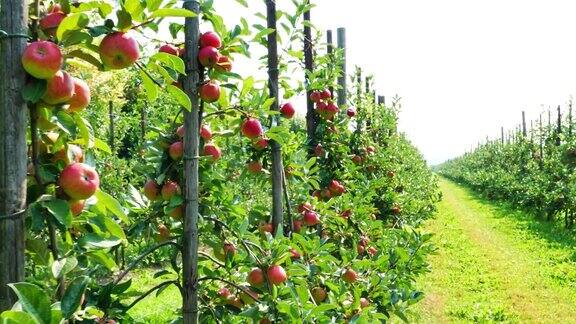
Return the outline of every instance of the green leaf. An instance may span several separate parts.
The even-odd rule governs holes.
[[[68,202],[64,200],[58,199],[52,199],[47,201],[42,202],[42,204],[55,218],[62,227],[66,228],[70,228],[72,224],[72,218],[73,218]]]
[[[116,216],[123,222],[128,225],[130,222],[121,205],[115,198],[101,190],[97,190],[94,196],[98,199],[98,203],[105,207],[105,209],[111,212]]]
[[[47,84],[45,80],[31,79],[31,81],[26,84],[22,92],[22,96],[24,100],[29,102],[36,103],[40,101],[46,91]]]
[[[110,154],[112,153],[111,149],[106,142],[105,142],[100,139],[96,138],[94,138],[94,148],[95,148],[104,152]]]
[[[78,240],[78,243],[85,248],[89,249],[93,249],[110,248],[120,244],[122,240],[116,237],[106,238],[100,236],[92,233],[90,233],[85,235],[85,236]]]
[[[3,324],[35,324],[39,323],[30,315],[25,312],[21,311],[13,311],[9,310],[2,313],[1,312],[0,319],[0,323]]]
[[[164,8],[153,11],[151,16],[152,18],[167,17],[193,17],[197,16],[194,12],[186,9],[178,8]]]
[[[245,79],[244,78],[242,89],[240,94],[240,98],[243,98],[247,93],[253,89],[254,82],[254,78],[251,76]]]
[[[69,319],[79,307],[81,303],[82,297],[87,286],[89,282],[89,278],[86,276],[81,276],[74,279],[67,288],[61,301],[61,305],[62,315],[64,319]]]
[[[70,258],[65,258],[60,260],[56,260],[52,265],[52,273],[54,277],[55,278],[59,278],[65,275],[71,271],[78,265],[78,261],[77,259],[73,257],[68,257]]]
[[[71,58],[75,57],[80,59],[95,66],[99,71],[104,71],[104,66],[99,59],[95,56],[80,49],[72,51],[66,55],[66,57]]]
[[[247,8],[248,8],[248,4],[246,0],[236,0],[236,2],[237,2],[243,6]]]
[[[116,268],[116,264],[114,260],[111,255],[103,251],[93,251],[86,253],[86,254],[91,260],[104,266],[109,270],[113,271],[112,270]]]
[[[94,137],[93,132],[91,126],[87,120],[82,117],[78,114],[73,114],[73,117],[75,121],[78,128],[80,137],[83,141],[83,145],[89,148],[95,147],[94,146]]]
[[[146,94],[149,101],[155,101],[158,96],[158,88],[156,84],[154,82],[145,72],[141,70],[140,72],[140,76],[141,76]]]
[[[21,283],[8,284],[18,297],[18,298],[23,310],[31,316],[35,323],[48,324],[51,322],[51,315],[50,300],[46,293],[39,287],[30,283],[21,282]]]
[[[75,30],[79,30],[85,27],[89,24],[90,20],[87,14],[83,13],[75,13],[69,15],[63,19],[59,26],[57,30],[56,37],[60,40],[64,40],[63,37],[67,32]]]
[[[151,60],[155,60],[164,63],[164,65],[172,69],[181,74],[185,74],[185,66],[184,62],[180,57],[166,53],[160,52],[155,54],[151,57]]]
[[[171,96],[174,99],[187,110],[191,112],[192,106],[192,104],[190,99],[186,93],[179,88],[173,85],[168,85],[167,88],[168,92]]]
[[[266,36],[274,32],[275,30],[276,29],[269,28],[265,28],[259,32],[254,36],[253,41],[259,41],[261,38]]]

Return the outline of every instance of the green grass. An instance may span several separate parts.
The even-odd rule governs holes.
[[[157,297],[155,292],[151,294],[137,304],[129,311],[129,315],[138,323],[170,323],[179,313],[182,301],[180,293],[177,287],[172,285],[167,288]],[[156,278],[152,278],[156,270],[146,269],[142,270],[138,270],[132,274],[132,278],[133,284],[128,292],[136,296],[144,293],[158,284],[166,280],[166,277]]]
[[[576,265],[575,240],[572,234],[557,227],[553,224],[536,220],[532,217],[507,205],[487,201],[465,189],[443,179],[440,184],[445,198],[439,204],[438,217],[427,224],[427,230],[436,233],[434,240],[439,250],[431,259],[432,271],[419,281],[426,298],[415,308],[414,321],[427,323],[464,322],[487,322],[576,323]]]

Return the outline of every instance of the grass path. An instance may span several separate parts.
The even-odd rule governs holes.
[[[439,214],[427,224],[427,230],[437,234],[434,239],[439,251],[431,259],[432,271],[419,281],[426,298],[416,307],[414,317],[418,323],[474,322],[564,323],[576,323],[576,235],[558,228],[553,224],[538,221],[530,216],[504,205],[483,200],[466,189],[446,180],[441,180],[440,184],[444,197],[439,206]]]

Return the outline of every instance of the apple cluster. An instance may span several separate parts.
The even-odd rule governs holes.
[[[325,89],[323,90],[315,90],[310,94],[310,98],[316,105],[315,109],[319,116],[327,120],[332,120],[339,110],[339,108],[334,102],[330,90]]]

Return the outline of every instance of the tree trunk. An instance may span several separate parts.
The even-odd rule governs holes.
[[[185,181],[184,192],[185,204],[184,231],[182,256],[183,260],[183,319],[185,324],[198,323],[198,229],[199,207],[199,127],[199,99],[197,93],[200,71],[197,58],[199,38],[199,17],[185,19],[185,38],[186,54],[185,61],[187,74],[183,80],[183,86],[192,103],[192,110],[184,112],[184,173]],[[195,1],[188,1],[184,3],[184,8],[199,14],[199,3]]]
[[[347,87],[346,83],[347,79],[346,66],[346,33],[345,28],[337,28],[337,45],[339,49],[342,53],[341,52],[342,57],[341,66],[341,73],[338,79],[338,83],[339,87],[338,92],[337,103],[339,107],[343,107],[347,102]]]
[[[269,75],[268,85],[270,98],[276,98],[271,107],[272,110],[279,110],[278,97],[278,77],[279,73],[278,68],[277,38],[276,25],[276,9],[275,0],[266,0],[267,14],[267,27],[275,30],[268,35],[268,77]],[[272,151],[272,195],[273,199],[272,216],[273,233],[277,233],[278,228],[283,226],[283,169],[281,145],[272,139],[271,143]],[[277,126],[277,117],[272,115],[272,127]]]
[[[24,261],[25,239],[24,212],[26,197],[27,147],[26,142],[27,108],[20,91],[25,85],[26,75],[22,67],[20,60],[27,41],[22,35],[27,33],[28,6],[26,1],[16,0],[3,0],[0,11],[0,29],[13,36],[4,36],[0,34],[0,96],[0,312],[10,308],[16,300],[7,284],[22,281],[24,277]]]

